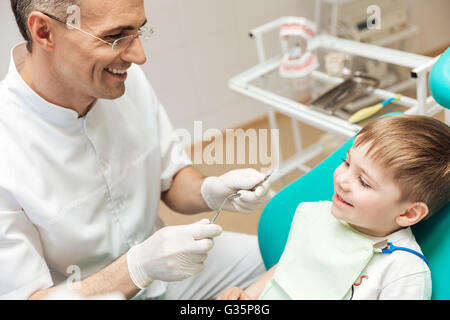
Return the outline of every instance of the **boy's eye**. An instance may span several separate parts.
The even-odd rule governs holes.
[[[360,182],[363,187],[368,188],[371,186],[366,183],[364,181],[360,176],[359,178]]]
[[[360,175],[358,179],[361,185],[366,188],[370,188],[371,186],[364,181]],[[342,160],[347,168],[348,166],[349,168],[350,164],[347,160],[342,158],[341,160]]]

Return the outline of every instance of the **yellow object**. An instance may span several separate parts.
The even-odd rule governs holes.
[[[396,94],[395,98],[391,98],[373,106],[362,109],[357,112],[350,117],[349,122],[353,124],[359,122],[368,118],[372,116],[381,110],[383,107],[392,102],[397,101],[401,98],[401,94]]]

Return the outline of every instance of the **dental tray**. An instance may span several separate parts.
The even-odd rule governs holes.
[[[310,107],[313,109],[329,115],[333,115],[338,111],[343,108],[349,103],[369,93],[379,86],[380,81],[377,79],[359,72],[355,72],[352,76],[340,84],[329,90],[313,101],[311,102]]]

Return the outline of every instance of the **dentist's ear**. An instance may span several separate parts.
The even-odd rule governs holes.
[[[405,227],[413,225],[425,218],[429,211],[428,206],[423,202],[414,202],[401,214],[396,217],[396,221],[400,226]]]
[[[38,45],[45,50],[49,51],[54,48],[54,31],[51,25],[51,19],[42,13],[38,11],[33,11],[28,18],[28,24],[29,32],[33,40],[33,45]]]

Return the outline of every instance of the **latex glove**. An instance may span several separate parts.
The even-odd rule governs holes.
[[[201,189],[201,193],[206,203],[211,210],[217,210],[228,195],[238,192],[242,195],[241,196],[228,202],[224,208],[226,210],[247,213],[253,212],[259,205],[268,199],[269,183],[268,181],[264,182],[261,186],[257,187],[255,191],[247,191],[265,179],[265,175],[254,169],[241,169],[230,171],[220,177],[207,177],[202,184]]]
[[[190,225],[174,226],[170,226],[160,229],[145,241],[131,248],[127,254],[128,271],[135,285],[142,289],[147,288],[153,280],[172,281],[179,281],[185,279],[198,273],[202,270],[209,251],[213,246],[213,238],[218,236],[223,232],[220,226],[213,224],[206,218],[196,223]]]

